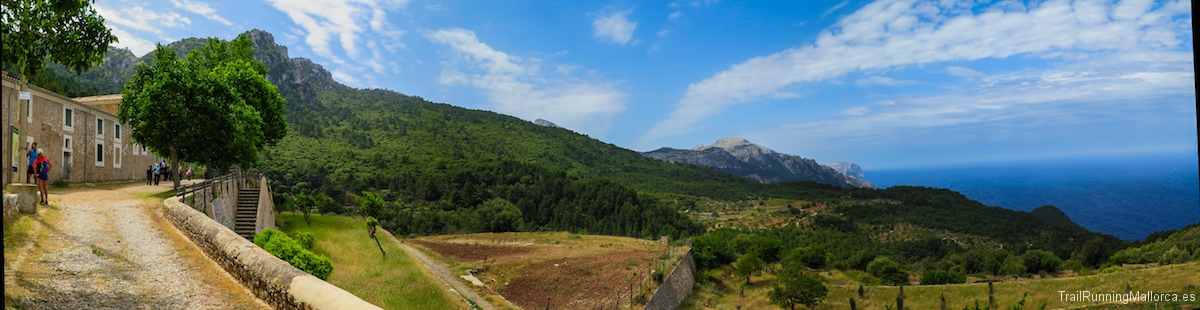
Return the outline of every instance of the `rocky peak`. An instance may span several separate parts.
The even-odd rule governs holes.
[[[860,180],[864,180],[864,172],[860,166],[854,163],[850,162],[833,162],[831,163],[822,164],[822,165],[833,169],[838,171],[848,176],[850,176]]]
[[[554,123],[544,119],[539,118],[534,121],[534,124],[542,126],[559,128],[563,128],[562,127],[557,125]]]

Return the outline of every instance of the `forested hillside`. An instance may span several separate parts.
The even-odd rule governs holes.
[[[267,147],[258,167],[270,177],[281,207],[292,206],[288,198],[298,194],[331,196],[321,209],[333,212],[356,211],[342,207],[360,205],[365,191],[382,201],[383,209],[371,213],[379,216],[383,227],[401,234],[424,234],[496,230],[486,219],[497,212],[510,215],[519,210],[520,230],[564,230],[640,237],[697,235],[704,229],[678,211],[694,209],[698,201],[734,202],[772,197],[834,202],[841,201],[837,217],[825,218],[874,225],[906,224],[992,238],[1009,246],[1051,249],[1062,257],[1078,250],[1086,240],[1098,236],[1060,217],[1050,216],[988,207],[948,190],[903,187],[888,189],[848,189],[812,182],[761,183],[708,168],[660,161],[562,128],[541,126],[525,120],[488,111],[466,109],[381,89],[354,89],[338,83],[321,66],[306,59],[289,57],[286,47],[275,44],[271,34],[256,30],[247,33],[255,43],[256,57],[270,67],[268,78],[285,98],[290,133],[276,145]],[[127,79],[115,74],[150,58],[131,60],[120,52],[102,73],[91,73],[88,89],[110,89]],[[182,54],[204,42],[192,37],[168,45]],[[897,202],[894,207],[871,203],[844,203],[880,199]],[[1121,241],[1105,236],[1109,248],[1123,248]]]

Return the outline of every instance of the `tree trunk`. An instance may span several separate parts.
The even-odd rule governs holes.
[[[169,174],[172,176],[173,185],[175,189],[180,188],[180,182],[179,173],[177,173],[178,169],[178,160],[177,147],[173,146],[170,146],[169,149],[172,165],[170,169],[174,170]]]
[[[372,239],[374,239],[381,252],[383,257],[386,258],[386,252],[383,250],[381,245],[377,237],[373,234],[371,235]]]

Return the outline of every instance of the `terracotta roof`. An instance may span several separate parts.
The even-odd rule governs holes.
[[[120,101],[122,97],[122,94],[111,94],[107,95],[93,96],[73,98],[76,102],[78,102],[86,104],[105,101]]]

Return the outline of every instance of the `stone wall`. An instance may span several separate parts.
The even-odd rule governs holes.
[[[267,228],[276,229],[275,222],[275,218],[273,198],[270,191],[268,178],[262,177],[259,182],[260,186],[257,212],[256,217],[256,222],[255,233],[261,232],[262,230]]]
[[[681,258],[680,262],[664,280],[647,302],[643,309],[648,310],[673,309],[679,309],[682,302],[692,291],[695,282],[696,270],[692,250],[689,248],[685,255]]]
[[[181,202],[181,198],[176,197],[164,200],[163,211],[166,218],[195,244],[257,297],[277,309],[381,309],[341,289],[304,272],[273,256],[235,233],[230,229],[212,220],[202,213]]]
[[[205,214],[215,221],[231,229],[234,227],[237,199],[239,188],[235,179],[225,179],[227,180],[215,181],[218,183],[187,195],[182,201],[195,209]]]

